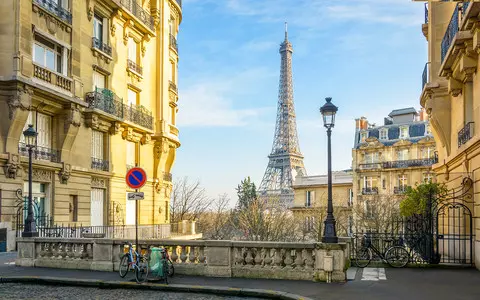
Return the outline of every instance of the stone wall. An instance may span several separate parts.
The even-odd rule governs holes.
[[[347,243],[330,244],[316,243],[241,242],[233,241],[203,241],[181,240],[151,240],[139,242],[143,252],[152,247],[166,247],[175,266],[176,274],[219,277],[265,278],[273,279],[310,280],[332,282],[344,282],[346,278],[346,270],[348,265],[349,249]],[[126,241],[122,240],[100,239],[85,239],[20,238],[18,242],[18,256],[16,262],[18,266],[96,270],[99,271],[117,271],[120,259],[124,255]]]

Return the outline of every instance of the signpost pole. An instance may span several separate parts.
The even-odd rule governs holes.
[[[139,201],[138,200],[134,200],[135,202],[135,222],[136,240],[136,252],[140,255],[138,243],[138,216],[139,210],[138,205]],[[135,189],[135,192],[138,192],[138,189]]]
[[[127,184],[130,188],[135,190],[135,193],[128,193],[127,201],[135,201],[135,250],[140,256],[140,252],[138,240],[139,205],[138,200],[144,199],[144,193],[138,193],[139,189],[144,185],[147,180],[147,176],[145,171],[143,169],[136,166],[128,171],[125,178]]]

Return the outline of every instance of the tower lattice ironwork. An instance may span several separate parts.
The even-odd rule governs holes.
[[[271,154],[268,156],[269,160],[265,173],[259,188],[259,197],[272,196],[279,199],[279,205],[290,207],[293,203],[293,192],[292,185],[297,174],[307,175],[304,167],[303,156],[301,153],[297,134],[296,119],[294,104],[292,70],[292,57],[293,49],[292,45],[288,40],[287,24],[285,24],[285,39],[280,45],[281,64],[277,115],[274,139]]]

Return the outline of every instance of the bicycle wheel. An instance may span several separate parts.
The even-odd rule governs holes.
[[[173,262],[169,259],[168,258],[166,265],[167,263],[168,271],[168,276],[173,277],[175,272]]]
[[[119,273],[120,277],[124,278],[128,272],[130,268],[129,259],[128,255],[126,253],[121,259],[119,265]]]
[[[388,249],[385,255],[385,258],[388,264],[393,267],[398,268],[404,267],[409,261],[409,254],[407,250],[403,247],[399,246],[393,246]]]
[[[144,257],[140,257],[138,264],[135,269],[135,273],[136,281],[139,283],[145,282],[147,279],[149,271],[148,260]]]
[[[355,258],[355,262],[358,267],[363,268],[367,266],[370,262],[372,258],[372,254],[370,249],[366,247],[363,247],[356,252]]]

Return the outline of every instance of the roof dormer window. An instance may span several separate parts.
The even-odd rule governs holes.
[[[379,139],[382,140],[387,140],[388,138],[388,129],[386,128],[382,128],[381,130],[380,128],[379,135]]]
[[[401,139],[408,138],[409,136],[409,127],[407,126],[400,126],[399,129],[400,130],[399,133],[399,138]]]
[[[362,131],[364,132],[360,132],[360,142],[363,142],[361,143],[365,142],[368,136],[368,132],[366,131]]]

